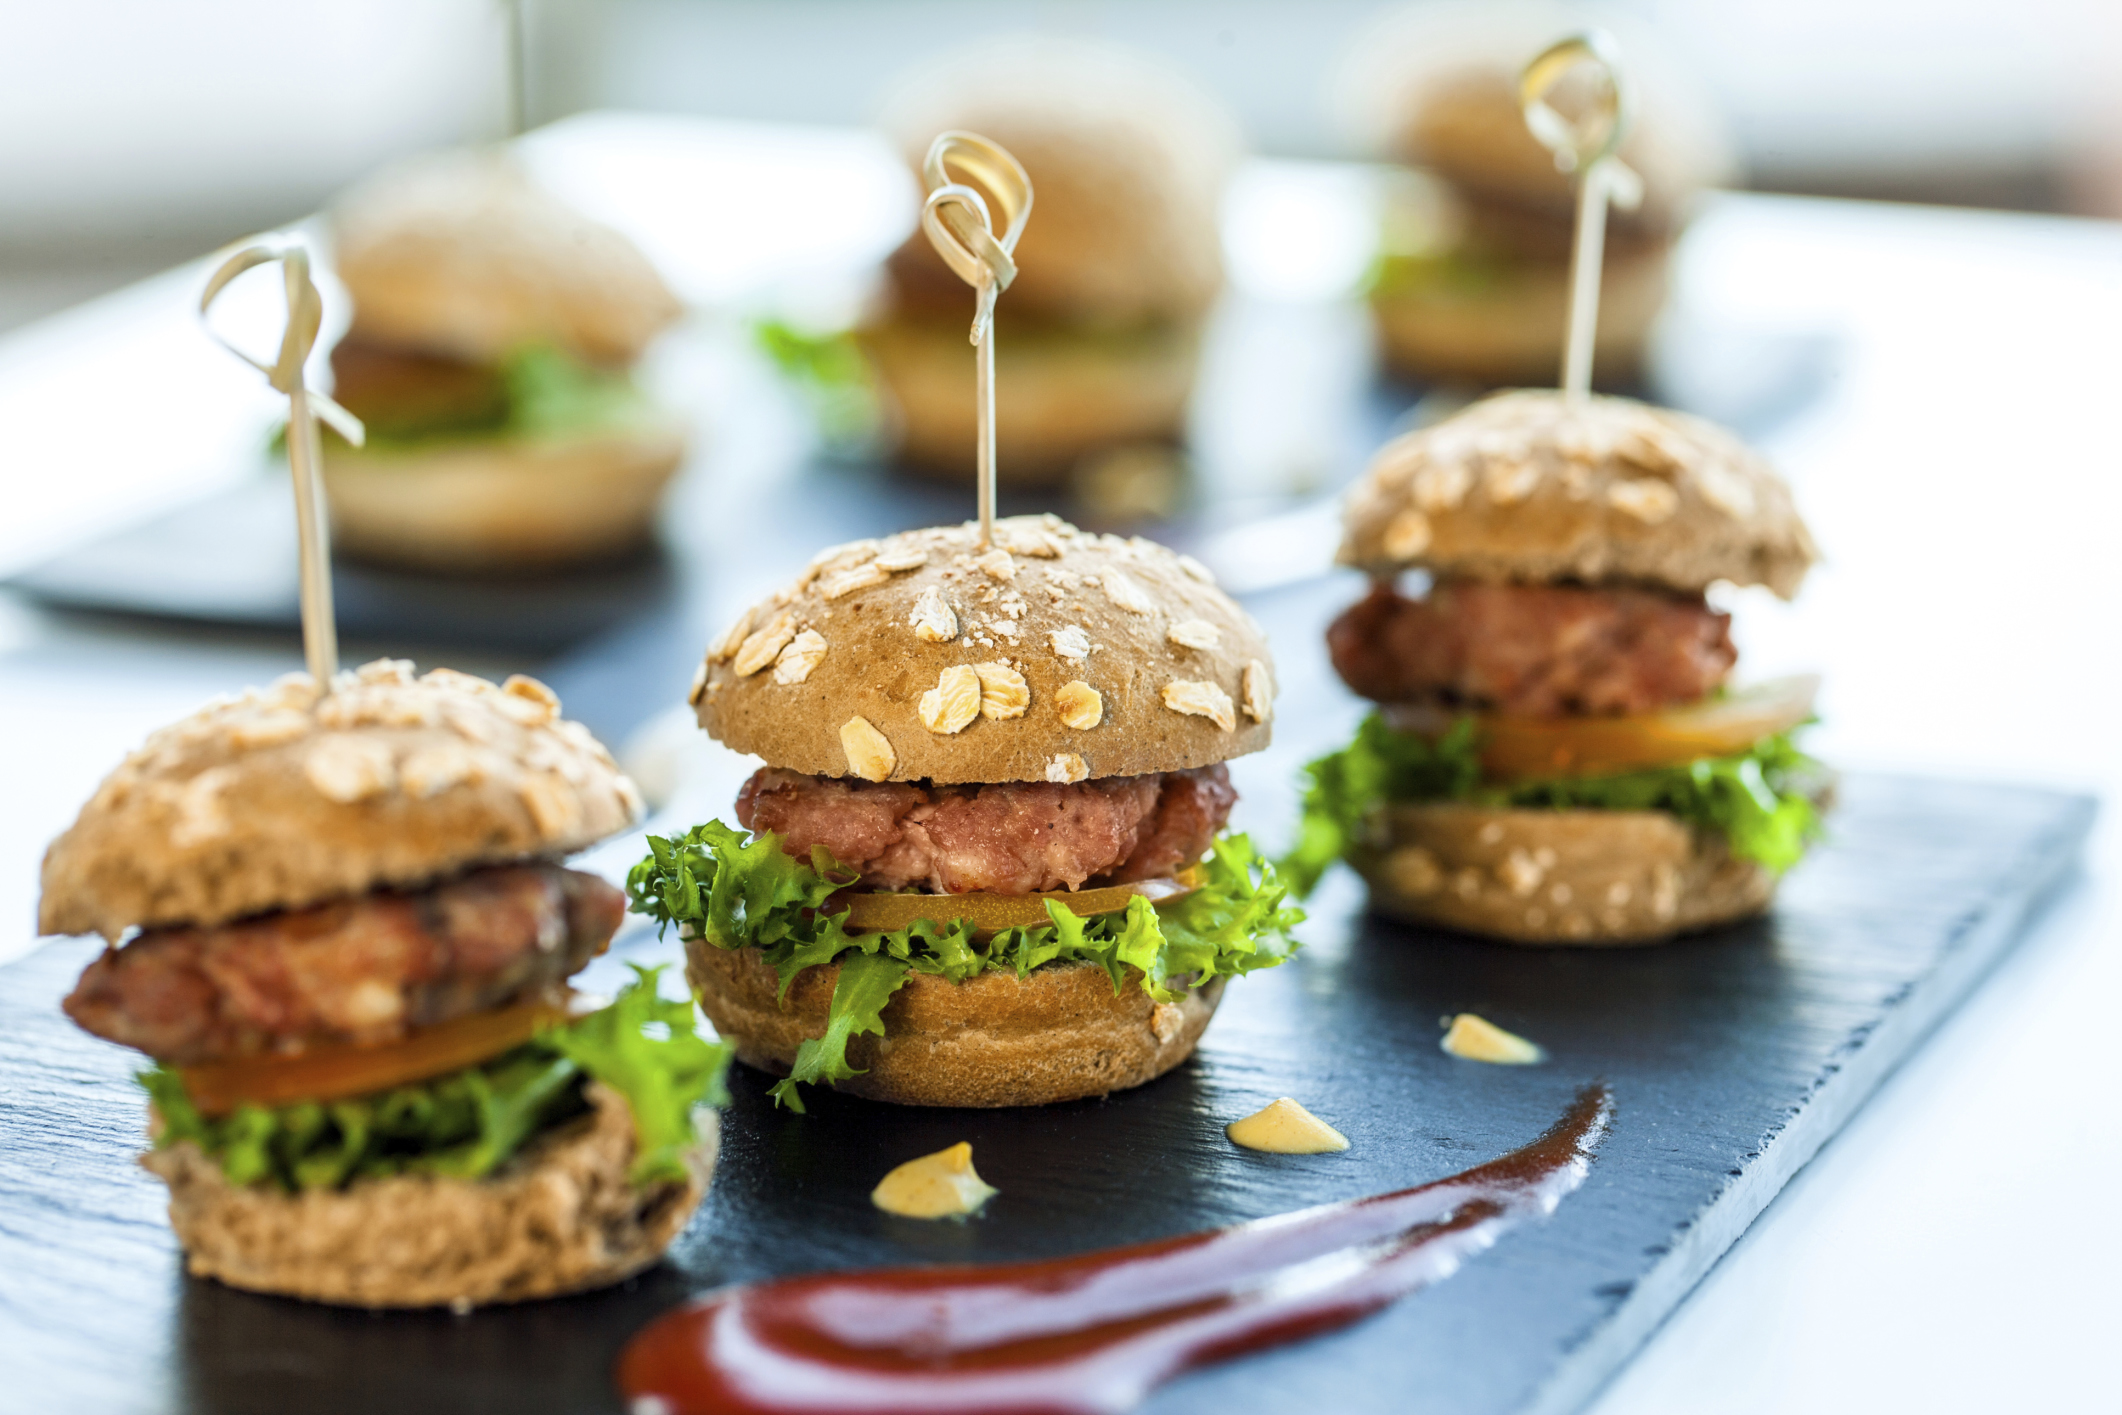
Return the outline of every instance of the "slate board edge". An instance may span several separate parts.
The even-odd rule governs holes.
[[[1737,1178],[1601,1325],[1567,1355],[1520,1415],[1574,1415],[1585,1408],[1677,1309],[1781,1191],[2006,956],[2077,871],[2099,806],[2094,797],[2078,796],[2075,811],[2050,835],[2025,851],[2036,870],[2029,888],[2008,892],[1972,924],[1935,969],[1817,1083],[1803,1105]]]

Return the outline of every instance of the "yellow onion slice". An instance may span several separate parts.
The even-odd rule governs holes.
[[[1189,868],[1176,878],[1163,877],[1080,891],[1019,894],[972,892],[958,894],[841,892],[829,898],[823,909],[828,914],[846,910],[843,926],[849,930],[892,932],[925,920],[940,926],[959,919],[970,921],[978,931],[991,932],[1014,927],[1037,927],[1051,922],[1044,903],[1053,899],[1081,918],[1124,911],[1136,895],[1146,896],[1153,904],[1179,898],[1199,888],[1198,874]]]
[[[606,1000],[562,988],[536,1000],[493,1011],[460,1017],[418,1030],[401,1040],[365,1046],[343,1044],[313,1048],[297,1054],[232,1058],[178,1068],[189,1095],[201,1114],[218,1117],[248,1103],[270,1108],[306,1101],[329,1101],[371,1094],[476,1065],[528,1041],[543,1027],[570,1021],[600,1009]]]
[[[1494,716],[1477,719],[1483,772],[1492,779],[1506,781],[1561,776],[1597,776],[1686,763],[1695,759],[1743,753],[1765,738],[1798,726],[1811,717],[1820,681],[1818,675],[1801,675],[1767,681],[1719,698],[1651,714],[1604,718],[1529,719]]]

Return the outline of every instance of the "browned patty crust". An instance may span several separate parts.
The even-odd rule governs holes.
[[[1193,770],[1063,784],[1036,782],[943,786],[810,776],[777,768],[761,769],[741,790],[735,811],[744,828],[778,833],[788,854],[806,858],[814,845],[823,845],[842,863],[862,871],[862,884],[885,890],[924,889],[939,893],[982,891],[1019,894],[1166,876],[1201,859],[1237,799],[1223,764]]]
[[[1338,618],[1327,632],[1333,666],[1356,693],[1385,703],[1431,703],[1525,717],[1634,715],[1699,700],[1722,684],[1736,660],[1727,614],[1715,612],[1700,598],[1644,589],[1505,584],[1444,580],[1424,600],[1407,599],[1385,582]]]
[[[576,973],[605,948],[625,914],[625,895],[595,875],[542,864],[480,869],[418,892],[379,892],[298,911],[280,911],[209,928],[171,927],[147,931],[92,962],[63,1006],[74,1022],[93,1033],[176,1065],[258,1053],[289,1054],[320,1044],[389,1042],[423,1026],[505,1005]]]

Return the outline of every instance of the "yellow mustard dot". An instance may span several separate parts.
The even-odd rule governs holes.
[[[1226,1134],[1233,1143],[1246,1148],[1272,1153],[1307,1154],[1347,1150],[1351,1144],[1343,1135],[1312,1114],[1294,1099],[1284,1097],[1276,1100],[1259,1111],[1226,1126]]]
[[[1441,1042],[1442,1049],[1452,1055],[1469,1060],[1502,1065],[1530,1065],[1545,1061],[1545,1049],[1527,1039],[1500,1028],[1475,1014],[1461,1013],[1452,1018]]]
[[[872,1202],[881,1210],[904,1217],[930,1219],[968,1215],[975,1212],[998,1191],[984,1182],[973,1168],[971,1144],[964,1142],[901,1164],[889,1172],[872,1191]]]

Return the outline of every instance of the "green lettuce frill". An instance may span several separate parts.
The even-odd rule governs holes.
[[[715,820],[678,837],[648,836],[651,853],[631,871],[627,885],[633,911],[721,948],[757,947],[779,976],[783,994],[803,968],[839,963],[825,1035],[801,1043],[791,1074],[772,1090],[777,1101],[801,1113],[801,1084],[844,1080],[860,1073],[847,1062],[847,1044],[857,1034],[884,1035],[881,1011],[910,975],[920,973],[962,982],[992,970],[1024,976],[1052,963],[1090,962],[1106,970],[1117,995],[1132,977],[1154,1000],[1169,1001],[1177,991],[1281,963],[1298,945],[1287,931],[1302,920],[1273,868],[1242,835],[1219,836],[1200,870],[1201,888],[1157,906],[1138,895],[1125,912],[1081,918],[1056,901],[1046,902],[1049,924],[1000,930],[982,939],[968,922],[920,923],[892,932],[851,934],[841,925],[844,915],[819,912],[828,897],[858,877],[818,847],[807,862],[784,853],[775,833],[748,834]]]
[[[1659,810],[1725,837],[1733,854],[1780,872],[1796,863],[1820,829],[1812,791],[1825,775],[1821,766],[1794,747],[1788,732],[1767,737],[1743,753],[1605,776],[1540,779],[1500,784],[1482,780],[1476,723],[1464,717],[1436,740],[1394,730],[1378,712],[1367,716],[1349,746],[1310,762],[1297,842],[1279,866],[1299,898],[1307,896],[1330,867],[1374,831],[1376,814],[1386,804],[1453,802],[1508,808]]]
[[[519,439],[532,441],[576,436],[630,427],[654,416],[656,408],[627,371],[594,367],[553,346],[533,344],[519,348],[502,360],[496,370],[498,395],[487,408],[410,419],[378,414],[368,418],[366,446],[371,452],[416,451],[456,442]],[[274,451],[284,447],[285,426],[274,432]],[[337,433],[326,429],[324,436],[344,446]]]
[[[138,1075],[161,1119],[157,1149],[189,1139],[217,1161],[230,1182],[241,1184],[274,1183],[289,1191],[337,1188],[363,1178],[416,1173],[477,1180],[490,1173],[544,1130],[588,1110],[584,1087],[594,1079],[625,1096],[636,1127],[636,1157],[629,1176],[637,1184],[685,1177],[681,1154],[694,1140],[692,1112],[697,1104],[725,1105],[729,1047],[696,1034],[694,1005],[657,996],[657,969],[635,969],[637,976],[607,1008],[543,1032],[525,1044],[480,1065],[376,1094],[342,1101],[308,1102],[275,1108],[246,1105],[223,1117],[205,1118],[194,1108],[178,1070],[160,1065]]]

